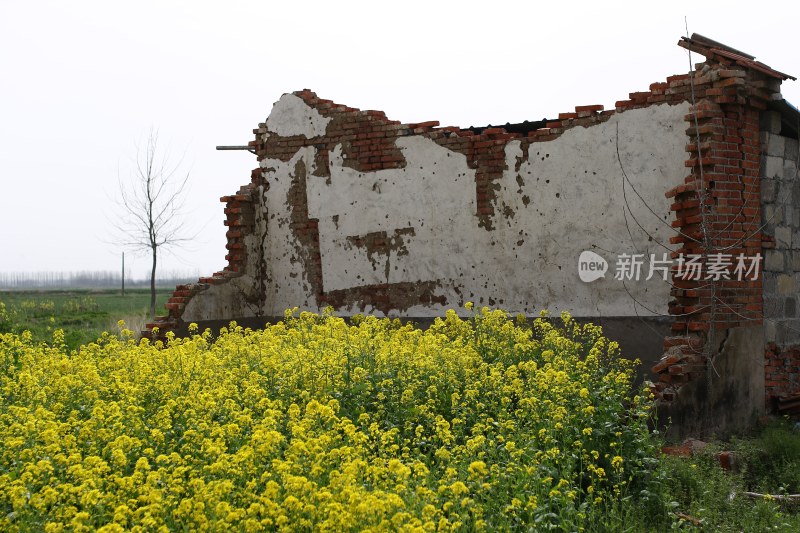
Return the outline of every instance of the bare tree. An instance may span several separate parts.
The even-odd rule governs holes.
[[[158,145],[158,132],[151,129],[147,138],[145,146],[137,145],[136,157],[128,180],[124,180],[118,172],[119,191],[117,203],[122,212],[112,223],[122,237],[121,244],[137,251],[150,253],[152,260],[150,282],[150,317],[155,317],[156,295],[155,285],[158,256],[161,251],[177,246],[189,241],[193,237],[185,235],[185,219],[183,209],[185,203],[189,173],[181,171],[183,164],[183,158],[172,164],[167,150],[160,149]]]

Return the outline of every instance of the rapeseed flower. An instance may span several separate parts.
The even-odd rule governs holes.
[[[425,331],[385,319],[358,317],[349,323],[337,317],[288,310],[283,321],[255,332],[232,323],[216,335],[192,325],[190,338],[167,337],[166,342],[137,341],[121,321],[118,334],[106,333],[98,341],[68,352],[62,331],[55,331],[52,343],[34,344],[29,333],[0,335],[0,531],[245,530],[405,530],[409,531],[511,529],[522,523],[578,530],[601,519],[593,513],[617,493],[647,478],[655,449],[647,430],[648,395],[632,391],[633,365],[619,357],[619,347],[593,325],[579,325],[564,313],[559,325],[545,314],[530,326],[524,320],[468,303],[469,320],[449,311]]]

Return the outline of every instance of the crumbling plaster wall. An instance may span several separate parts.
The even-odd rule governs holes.
[[[469,301],[530,314],[542,309],[568,310],[577,316],[628,316],[666,313],[670,286],[659,279],[624,283],[613,279],[615,257],[621,253],[662,254],[674,231],[669,227],[670,211],[664,192],[683,182],[686,138],[684,117],[688,103],[654,105],[618,113],[590,127],[572,127],[548,142],[529,142],[513,139],[504,144],[504,169],[493,185],[491,224],[481,224],[475,169],[466,156],[423,135],[397,136],[392,142],[403,158],[396,167],[364,172],[351,163],[341,142],[323,154],[317,144],[299,145],[289,159],[264,157],[260,162],[264,186],[255,192],[257,212],[266,224],[246,241],[248,262],[242,276],[194,296],[183,313],[185,322],[206,320],[224,316],[278,316],[291,305],[316,311],[330,302],[319,301],[308,272],[310,248],[297,237],[297,209],[317,228],[323,294],[378,286],[426,286],[431,290],[422,297],[412,292],[402,308],[377,308],[373,303],[352,298],[337,310],[344,315],[360,312],[418,317],[434,316]],[[284,95],[275,105],[266,123],[265,139],[324,138],[331,120],[293,94]],[[610,261],[607,276],[588,285],[578,279],[577,260],[582,250],[593,250]],[[259,301],[258,290],[265,291],[259,305],[234,302]]]

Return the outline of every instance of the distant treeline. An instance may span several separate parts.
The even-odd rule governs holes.
[[[30,289],[62,289],[121,288],[122,282],[121,272],[103,271],[82,271],[78,272],[20,272],[0,273],[0,289],[11,289],[15,290]],[[193,273],[183,271],[169,271],[157,277],[157,287],[173,287],[178,284],[196,282],[201,275],[198,271]],[[125,288],[145,288],[150,286],[149,273],[135,278],[126,272],[125,283]]]

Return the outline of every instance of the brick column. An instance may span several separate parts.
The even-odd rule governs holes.
[[[672,255],[677,264],[673,266],[670,312],[674,317],[673,336],[664,339],[665,356],[652,370],[659,378],[654,390],[665,402],[674,399],[675,392],[682,384],[705,375],[706,368],[716,355],[729,329],[742,326],[761,325],[763,316],[762,289],[761,238],[759,110],[764,104],[748,97],[748,87],[744,71],[707,70],[695,73],[697,101],[685,117],[689,173],[683,184],[667,192],[667,197],[674,199],[671,208],[676,214],[672,225],[680,232],[671,238],[671,244],[680,246]],[[695,255],[700,257],[701,278],[691,276],[679,261]],[[758,273],[745,276],[735,271],[740,256],[744,257],[748,268],[758,260]],[[709,264],[729,261],[721,275],[710,275]]]

